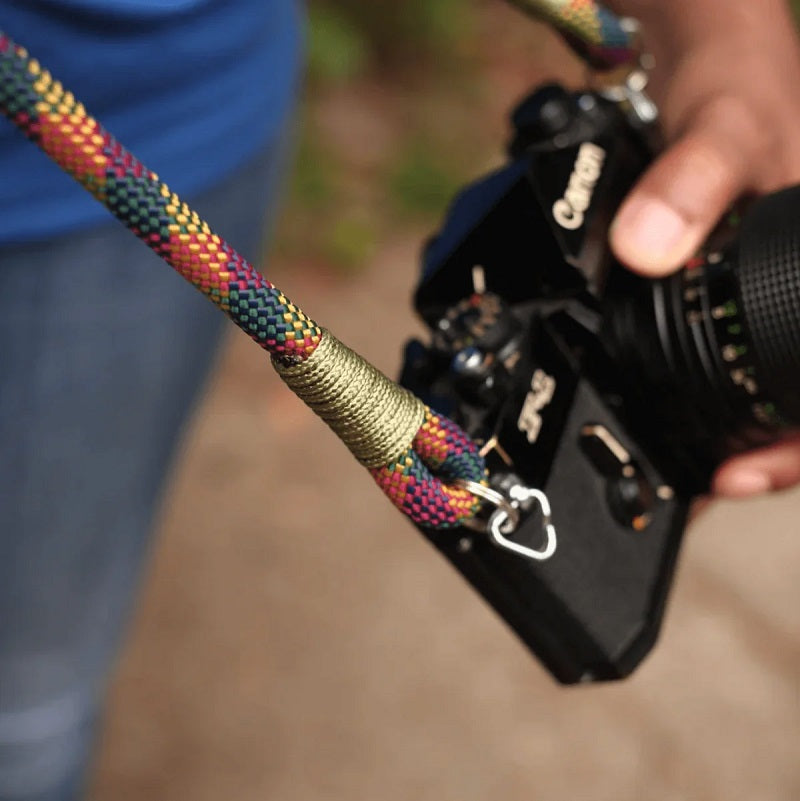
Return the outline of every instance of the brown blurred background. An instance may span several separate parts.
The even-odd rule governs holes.
[[[191,431],[165,507],[143,602],[115,682],[93,796],[98,801],[340,800],[365,799],[560,801],[786,800],[800,799],[800,645],[798,491],[749,503],[717,504],[690,529],[661,642],[634,677],[618,685],[560,689],[459,577],[391,507],[331,433],[278,382],[260,350],[233,329],[215,377]],[[313,315],[390,375],[398,371],[401,343],[417,328],[409,304],[421,239],[435,227],[453,190],[501,160],[507,108],[532,85],[549,77],[579,83],[583,71],[546,29],[528,23],[497,1],[407,0],[393,9],[361,0],[311,4],[310,69],[291,196],[267,274]]]

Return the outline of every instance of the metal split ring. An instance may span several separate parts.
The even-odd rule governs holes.
[[[487,533],[493,517],[497,514],[503,512],[503,523],[506,527],[506,533],[511,533],[519,523],[520,513],[503,494],[485,485],[474,481],[463,479],[455,479],[452,483],[456,486],[497,507],[488,522],[475,519],[468,519],[461,521],[464,526],[483,533]]]

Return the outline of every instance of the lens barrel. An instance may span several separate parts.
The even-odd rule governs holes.
[[[604,340],[618,364],[635,400],[628,412],[642,435],[655,440],[656,446],[673,455],[677,480],[694,492],[705,490],[715,467],[727,456],[773,441],[789,426],[800,425],[800,186],[759,199],[749,208],[732,242],[691,261],[684,270],[661,281],[648,281],[617,266],[608,283]]]

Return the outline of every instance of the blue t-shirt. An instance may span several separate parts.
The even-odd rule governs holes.
[[[0,28],[30,51],[117,138],[179,194],[186,196],[212,185],[243,164],[281,131],[297,89],[300,54],[300,15],[296,0],[0,0]],[[109,213],[0,116],[0,244],[19,243],[56,235],[106,219]]]

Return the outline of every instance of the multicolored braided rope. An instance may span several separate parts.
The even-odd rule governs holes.
[[[435,413],[321,328],[220,237],[199,216],[97,122],[26,50],[0,31],[0,108],[4,114],[171,266],[212,301],[271,355],[273,365],[289,386],[326,421],[367,469],[392,502],[416,523],[435,528],[450,528],[475,515],[480,503],[473,494],[449,483],[455,479],[485,483],[485,463],[470,438],[450,420]]]
[[[525,12],[550,24],[561,33],[576,52],[595,69],[608,69],[636,60],[638,53],[633,34],[617,16],[593,0],[508,0],[512,4]]]

